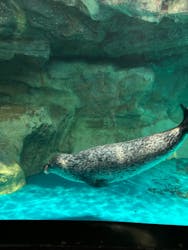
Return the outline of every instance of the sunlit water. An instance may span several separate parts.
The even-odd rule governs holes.
[[[185,159],[180,162],[173,160],[163,163],[148,171],[129,180],[118,183],[102,188],[94,188],[82,183],[76,183],[65,180],[52,174],[48,175],[41,174],[29,178],[25,187],[18,191],[12,194],[0,196],[0,219],[40,219],[85,220],[97,220],[150,223],[184,225],[188,225],[188,198],[185,197],[188,192],[188,177],[185,170],[188,163]],[[182,198],[180,194],[184,193]]]

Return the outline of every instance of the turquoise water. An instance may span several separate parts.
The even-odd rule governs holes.
[[[167,161],[144,173],[133,178],[128,181],[125,181],[101,188],[94,188],[85,184],[70,182],[52,174],[48,175],[41,174],[28,178],[26,186],[20,190],[12,194],[0,196],[0,219],[42,219],[91,220],[120,221],[127,222],[138,222],[164,224],[188,225],[188,198],[186,198],[186,190],[188,190],[188,177],[186,174],[188,161],[183,159],[179,161],[173,160]],[[184,195],[179,195],[179,192],[184,192]]]

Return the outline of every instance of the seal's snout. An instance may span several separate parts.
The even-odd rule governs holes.
[[[49,174],[48,170],[49,166],[49,164],[46,164],[43,169],[43,171],[45,174]]]

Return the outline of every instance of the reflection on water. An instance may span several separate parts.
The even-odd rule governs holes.
[[[0,196],[0,201],[1,205],[0,212],[0,219],[47,219],[102,220],[151,223],[164,224],[176,224],[188,225],[188,209],[187,211],[188,200],[186,197],[186,187],[188,191],[188,178],[185,173],[187,162],[182,160],[181,162],[171,160],[163,163],[150,170],[127,181],[116,183],[107,187],[98,188],[94,188],[85,184],[70,182],[54,175],[46,175],[42,174],[31,177],[27,180],[27,185],[20,190],[12,194]],[[182,186],[185,190],[180,190]]]

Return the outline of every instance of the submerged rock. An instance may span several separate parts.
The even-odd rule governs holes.
[[[0,108],[0,162],[6,165],[11,167],[14,162],[20,163],[20,156],[23,150],[24,140],[28,135],[32,133],[45,122],[45,124],[50,124],[51,122],[49,117],[47,113],[44,108],[37,108],[33,106],[24,106],[13,104],[15,105],[1,105]],[[33,159],[36,159],[36,155],[37,147],[35,152],[31,152]],[[32,171],[29,169],[25,173],[26,175]],[[46,149],[52,145],[48,144],[47,143]],[[25,164],[21,164],[22,168],[24,169]],[[35,160],[35,165],[38,162]]]
[[[56,145],[54,145],[55,140],[55,134],[56,132],[53,127],[46,124],[42,124],[41,126],[34,130],[24,138],[22,151],[20,155],[20,163],[23,169],[27,176],[38,173],[38,172],[42,171],[43,167],[46,163],[55,149]]]
[[[20,166],[17,163],[5,164],[1,162],[0,163],[0,194],[6,194],[11,193],[16,191],[25,185],[25,178],[24,173]]]

